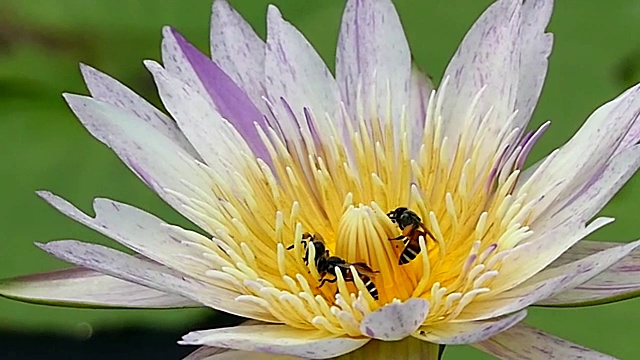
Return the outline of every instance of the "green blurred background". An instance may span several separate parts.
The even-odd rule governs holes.
[[[66,267],[33,246],[34,241],[70,238],[114,244],[57,213],[34,195],[34,189],[49,189],[89,211],[92,197],[104,196],[134,204],[159,215],[170,222],[188,225],[129,172],[109,150],[91,137],[79,124],[61,99],[61,92],[86,93],[77,66],[79,62],[88,63],[116,77],[155,103],[159,103],[151,79],[140,63],[145,58],[159,59],[160,29],[165,24],[173,25],[207,53],[210,0],[130,0],[126,1],[28,0],[1,0],[0,6],[0,168],[2,172],[0,196],[0,277],[8,277]],[[532,125],[551,119],[552,126],[533,153],[533,158],[539,158],[568,139],[593,109],[640,80],[640,4],[637,0],[579,1],[558,1],[549,29],[556,35],[548,78]],[[149,326],[156,330],[187,329],[194,323],[214,315],[210,310],[148,311],[67,309],[19,303],[0,298],[0,329],[25,334],[55,332],[81,339],[96,331],[129,326]],[[624,359],[640,358],[640,348],[637,343],[640,332],[640,299],[584,309],[557,310],[533,309],[527,321],[561,337]],[[416,61],[438,81],[451,55],[466,31],[491,0],[396,0],[396,5],[405,28]],[[285,16],[304,33],[332,68],[343,0],[288,1],[275,1]],[[590,238],[599,240],[627,241],[640,237],[637,218],[640,210],[640,178],[635,178],[602,213],[618,218],[616,222]],[[260,0],[231,1],[263,37],[267,1]],[[487,358],[472,348],[458,347],[447,349],[447,359]],[[84,353],[91,358],[91,347]]]

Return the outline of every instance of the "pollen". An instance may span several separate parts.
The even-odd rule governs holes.
[[[466,119],[472,126],[458,139],[449,139],[445,134],[441,109],[447,86],[446,78],[438,93],[432,91],[422,129],[408,129],[406,115],[399,119],[369,111],[365,118],[362,104],[354,120],[344,110],[336,120],[304,109],[305,119],[297,119],[300,142],[284,140],[281,129],[258,127],[258,131],[270,154],[270,162],[253,158],[248,149],[240,147],[236,155],[238,163],[245,164],[242,173],[222,164],[238,181],[233,184],[223,181],[220,173],[200,164],[210,178],[215,196],[188,200],[187,211],[200,218],[214,238],[194,238],[192,245],[202,249],[202,261],[211,269],[202,275],[203,280],[241,293],[238,300],[267,310],[279,322],[301,329],[318,329],[334,334],[362,335],[358,324],[367,314],[391,302],[419,298],[429,300],[430,307],[425,325],[455,320],[471,302],[492,292],[494,280],[499,277],[502,261],[513,248],[531,236],[532,207],[538,198],[526,192],[533,178],[520,183],[522,165],[532,145],[540,136],[548,124],[536,132],[525,134],[518,129],[509,132],[491,128],[494,111],[477,109],[482,90],[470,101]],[[417,216],[417,222],[404,229],[388,215],[392,210],[405,207]],[[273,104],[268,104],[276,116],[296,116],[278,114]],[[409,261],[403,264],[398,260],[406,253]],[[309,126],[322,117],[322,125]],[[410,150],[410,144],[419,144],[418,148]]]

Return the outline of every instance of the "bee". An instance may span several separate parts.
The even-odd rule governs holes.
[[[314,258],[314,263],[318,272],[321,276],[318,288],[322,287],[326,282],[335,283],[337,280],[336,269],[340,268],[342,272],[345,282],[354,282],[354,275],[351,270],[351,265],[355,268],[359,277],[365,285],[368,291],[374,299],[378,300],[379,296],[378,291],[372,279],[378,272],[373,270],[364,262],[350,263],[343,259],[337,256],[330,256],[330,252],[326,247],[322,238],[318,235],[308,233],[304,233],[302,237],[305,254],[303,260],[307,265],[309,264],[310,244],[314,246],[315,253]],[[290,245],[287,250],[293,249],[295,245]],[[331,279],[327,278],[328,275],[334,276]]]
[[[321,276],[321,280],[319,288],[323,286],[325,282],[334,283],[337,281],[336,269],[340,268],[345,282],[354,282],[354,275],[351,270],[351,266],[353,266],[357,272],[357,274],[364,284],[370,294],[375,300],[379,299],[378,291],[371,278],[376,276],[377,272],[370,268],[367,264],[363,262],[349,263],[345,260],[337,256],[330,256],[328,257],[321,257],[316,264],[318,271]],[[331,279],[326,278],[327,275],[333,275]]]
[[[421,250],[419,243],[419,237],[421,236],[426,237],[427,236],[436,241],[435,237],[433,235],[422,222],[422,219],[414,212],[405,207],[399,207],[387,214],[391,221],[397,224],[403,234],[395,238],[391,238],[388,240],[403,240],[404,245],[398,264],[403,265],[408,263],[417,257]]]

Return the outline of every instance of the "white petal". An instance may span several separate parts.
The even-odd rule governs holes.
[[[340,121],[340,95],[336,82],[323,61],[312,46],[297,29],[283,19],[276,6],[269,6],[267,22],[267,40],[265,66],[266,85],[268,97],[278,113],[278,121],[288,143],[299,137],[298,132],[302,129],[304,134],[317,130],[322,138],[327,139],[331,135],[331,128],[326,119],[325,114],[335,122],[334,126],[339,130],[343,128]],[[313,116],[309,120],[305,115],[304,108],[310,110]]]
[[[494,111],[490,126],[487,126],[488,136],[496,138],[500,130],[506,126],[506,121],[514,111],[517,97],[522,51],[522,10],[521,1],[503,0],[494,3],[485,11],[468,32],[445,70],[443,78],[448,81],[446,92],[439,95],[443,97],[442,114],[445,125],[445,135],[451,139],[458,139],[461,131],[469,131],[477,128],[480,121],[491,107]],[[478,105],[474,119],[467,119],[468,108],[471,102],[484,86],[484,94]]]
[[[422,340],[439,344],[455,345],[468,344],[484,341],[493,336],[514,326],[526,317],[526,310],[523,310],[507,316],[481,321],[459,322],[448,322],[420,328],[413,336]]]
[[[409,94],[409,105],[407,113],[408,113],[409,129],[420,129],[424,128],[428,103],[431,92],[434,89],[431,78],[422,71],[414,64],[412,67]],[[411,136],[410,153],[413,156],[418,156],[418,152],[421,145],[421,136]]]
[[[105,274],[161,291],[180,295],[218,310],[245,317],[267,321],[275,321],[271,315],[259,309],[247,304],[241,304],[235,301],[237,294],[218,287],[203,284],[159,264],[143,260],[100,245],[85,243],[73,240],[62,240],[37,245],[49,253],[61,259],[79,266],[85,267]]]
[[[536,303],[536,305],[547,306],[583,306],[607,303],[631,298],[640,295],[640,251],[636,250],[606,270],[590,280],[572,289],[567,290],[551,298]],[[579,242],[551,264],[550,268],[560,266],[583,258],[590,255],[616,246],[620,246],[625,244],[613,242],[600,242],[583,240]]]
[[[529,193],[538,193],[545,194],[536,205],[531,216],[533,220],[532,228],[538,227],[549,219],[554,213],[547,210],[551,205],[565,202],[570,198],[596,175],[601,173],[615,152],[624,136],[628,133],[629,129],[640,118],[640,85],[637,85],[596,110],[574,136],[564,145],[546,168],[542,176],[538,176],[528,189]]]
[[[255,123],[264,126],[266,122],[261,112],[255,105],[244,90],[240,87],[217,65],[191,44],[174,29],[165,26],[163,30],[162,52],[163,62],[166,70],[204,99],[223,117],[233,124],[238,131],[251,147],[254,154],[268,162],[270,159],[264,143],[260,139]]]
[[[204,160],[214,171],[217,175],[224,176],[235,172],[232,166],[240,166],[246,161],[241,157],[241,153],[249,154],[252,152],[245,140],[217,111],[217,110],[192,87],[182,82],[153,61],[145,61],[145,64],[156,82],[160,96],[167,109],[177,121],[179,126]],[[225,181],[231,181],[227,177]]]
[[[494,296],[488,296],[471,304],[464,310],[458,319],[471,320],[479,320],[491,318],[516,311],[537,302],[556,295],[567,289],[573,288],[591,279],[630,253],[640,245],[640,240],[621,246],[611,248],[565,265],[543,271],[525,282],[514,288]]]
[[[602,170],[594,175],[588,182],[582,185],[581,189],[576,189],[571,197],[550,207],[545,215],[544,228],[552,228],[557,224],[566,221],[574,221],[576,220],[587,221],[599,212],[613,197],[620,189],[636,172],[640,166],[640,146],[636,145],[614,155],[604,166]]]
[[[423,299],[413,298],[403,302],[398,301],[394,301],[367,315],[362,321],[360,327],[360,331],[365,335],[377,339],[388,341],[399,340],[411,335],[422,325],[428,314],[429,308],[429,302]]]
[[[324,359],[338,356],[352,351],[365,345],[370,339],[358,339],[346,337],[332,337],[326,333],[315,330],[302,330],[283,325],[251,325],[191,332],[183,337],[181,344],[203,345],[249,351],[254,351],[297,356],[315,359]]]
[[[499,274],[491,284],[491,289],[494,294],[517,286],[541,271],[573,245],[598,229],[612,222],[615,219],[601,217],[584,226],[582,221],[567,221],[546,232],[534,233],[527,243],[517,246],[503,259]]]
[[[91,270],[79,267],[46,273],[31,275],[3,280],[0,284],[0,295],[12,299],[42,304],[84,307],[111,308],[168,308],[199,307],[203,305],[179,295],[163,292],[113,277]]]
[[[185,245],[180,232],[169,230],[169,225],[158,218],[135,207],[108,199],[100,198],[95,199],[93,205],[95,217],[90,217],[65,200],[49,192],[42,191],[37,194],[58,210],[76,221],[105,235],[144,256],[166,266],[186,272],[191,276],[203,275],[209,268],[203,264],[190,259],[201,257],[202,250]],[[194,237],[201,237],[204,241],[208,240],[197,233],[184,230],[180,230]]]
[[[359,95],[362,102],[365,120],[373,119],[375,115],[385,116],[385,120],[400,121],[403,107],[408,105],[411,70],[410,50],[399,17],[391,0],[348,0],[341,23],[336,56],[336,78],[351,118],[356,120],[356,108]],[[389,99],[391,103],[391,119],[386,119]]]
[[[69,94],[65,94],[65,98],[72,110],[91,134],[113,150],[120,158],[137,176],[157,193],[168,203],[192,221],[199,225],[204,226],[203,222],[183,210],[183,202],[169,193],[167,189],[180,193],[188,197],[196,199],[200,198],[202,193],[210,195],[210,185],[207,174],[197,167],[195,160],[181,148],[146,122],[139,119],[112,105],[91,98]],[[194,187],[201,191],[193,191]]]
[[[179,129],[174,121],[166,115],[157,109],[140,96],[111,77],[87,65],[81,64],[81,71],[86,84],[93,98],[115,106],[129,112],[147,123],[162,135],[172,140],[191,156],[198,157],[192,146]]]
[[[215,0],[213,4],[210,39],[211,47],[211,56],[214,62],[245,91],[256,106],[266,114],[265,104],[262,98],[264,94],[264,71],[265,45],[248,23],[230,5],[227,0]]]
[[[472,346],[489,354],[494,356],[499,359],[528,359],[532,360],[543,359],[581,359],[598,360],[615,359],[615,358],[589,349],[543,332],[539,330],[523,324],[519,324],[505,332],[501,333],[486,341],[474,344]]]

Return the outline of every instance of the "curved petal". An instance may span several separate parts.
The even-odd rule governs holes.
[[[324,359],[338,356],[355,350],[365,345],[371,339],[365,338],[333,337],[324,332],[313,330],[302,330],[283,325],[251,325],[226,328],[198,331],[185,335],[180,343],[187,345],[203,345],[228,348],[247,351],[254,351],[297,356],[315,359]]]
[[[576,287],[594,277],[630,253],[640,245],[640,240],[627,244],[611,248],[594,254],[574,262],[550,269],[541,272],[525,282],[514,288],[494,296],[488,296],[483,299],[474,302],[464,309],[459,319],[470,320],[482,320],[519,310],[534,303],[556,295],[568,289]]]
[[[499,359],[528,359],[532,360],[541,359],[579,359],[600,360],[615,359],[615,358],[605,354],[600,353],[551,335],[521,323],[504,332],[497,335],[488,340],[474,344],[472,346],[493,356]]]
[[[407,104],[411,74],[411,60],[409,47],[400,20],[393,4],[390,0],[349,0],[343,14],[338,41],[336,60],[336,78],[351,120],[358,120],[357,108],[361,105],[365,121],[369,121],[379,115],[386,121],[400,122],[403,109]],[[387,118],[386,113],[390,113],[391,118]],[[387,109],[390,101],[392,108]]]
[[[50,254],[68,262],[128,281],[154,289],[183,296],[215,309],[241,316],[269,322],[276,321],[271,315],[248,304],[240,304],[234,300],[238,294],[227,290],[209,285],[205,285],[198,281],[176,272],[159,264],[144,260],[100,245],[85,243],[73,240],[62,240],[37,245]]]
[[[636,249],[628,255],[603,272],[586,282],[572,289],[567,290],[553,297],[534,304],[539,306],[572,307],[604,304],[640,296],[640,250]],[[576,244],[552,264],[550,268],[557,267],[605,250],[610,248],[625,245],[621,243],[589,241],[583,240]]]
[[[529,193],[544,194],[536,204],[532,211],[532,227],[546,224],[555,215],[555,211],[548,211],[551,206],[565,203],[569,200],[596,176],[602,172],[632,125],[640,119],[640,85],[636,85],[613,100],[605,104],[592,113],[584,124],[572,138],[558,150],[557,155],[543,168],[537,168],[545,171],[538,176],[534,173],[528,184],[523,185]],[[552,227],[554,223],[547,224]]]
[[[204,160],[214,171],[217,175],[224,176],[235,172],[234,166],[246,162],[241,153],[252,153],[248,141],[253,140],[243,138],[240,132],[221,115],[210,103],[191,87],[161,67],[158,63],[151,61],[145,61],[145,64],[155,80],[160,96],[165,106],[175,119],[182,130]],[[252,120],[250,126],[254,126]]]
[[[362,321],[360,325],[360,331],[367,336],[377,339],[389,341],[400,340],[414,333],[423,323],[429,311],[429,302],[423,299],[413,298],[404,302],[394,301],[367,315]]]
[[[84,80],[93,98],[115,106],[131,113],[148,124],[161,134],[173,141],[185,151],[193,157],[197,157],[197,154],[190,143],[182,133],[174,121],[137,94],[116,80],[105,74],[87,65],[81,64],[80,67]]]
[[[336,83],[328,68],[313,47],[297,29],[283,19],[278,9],[274,6],[269,6],[267,20],[267,39],[265,65],[265,71],[267,95],[278,114],[278,122],[284,133],[287,142],[294,141],[300,132],[307,137],[306,142],[314,143],[310,139],[312,131],[317,131],[322,139],[327,139],[332,135],[332,127],[339,131],[343,129],[340,112],[340,94]],[[327,121],[326,115],[330,118],[334,125]],[[305,109],[309,111],[311,116],[305,115]]]
[[[420,70],[416,64],[413,64],[411,74],[409,89],[409,98],[408,115],[409,129],[423,129],[425,123],[428,104],[431,93],[434,89],[431,78],[427,74]],[[421,145],[422,140],[420,136],[414,136],[410,137],[412,142],[410,145],[410,153],[414,156],[418,156],[418,152]]]
[[[91,134],[113,150],[118,156],[140,179],[157,193],[169,204],[199,226],[207,225],[184,210],[182,200],[172,195],[171,191],[179,193],[189,198],[198,199],[203,198],[202,194],[211,195],[210,186],[207,174],[197,166],[196,160],[172,141],[146,122],[110,104],[92,98],[76,95],[64,94],[66,101],[78,118]]]
[[[99,308],[172,308],[199,307],[203,305],[179,295],[163,292],[113,277],[85,268],[79,267],[68,269],[13,278],[0,281],[0,296],[27,302],[51,305]]]
[[[214,0],[213,5],[210,35],[211,55],[213,62],[240,87],[241,87],[256,106],[264,114],[268,114],[263,98],[265,94],[264,77],[265,44],[246,21],[231,6],[227,0]]]
[[[466,35],[444,73],[447,85],[442,104],[442,115],[446,125],[445,136],[458,140],[461,129],[467,130],[477,128],[485,115],[491,107],[492,115],[489,124],[484,124],[491,135],[497,136],[506,127],[506,133],[515,128],[524,129],[537,102],[547,70],[547,58],[551,51],[552,37],[544,32],[550,18],[553,2],[549,0],[526,1],[524,6],[520,0],[502,0],[494,3],[482,14]],[[478,116],[468,120],[469,99],[473,99],[483,89],[483,94],[475,112]],[[518,111],[510,124],[506,122],[516,110]]]
[[[443,347],[437,344],[419,340],[412,337],[408,337],[398,341],[384,341],[372,340],[361,348],[350,353],[340,356],[335,360],[360,360],[364,359],[371,360],[379,359],[384,360],[394,359],[413,360],[440,360]]]
[[[162,44],[163,56],[163,62],[167,70],[176,76],[204,99],[208,99],[218,113],[224,118],[229,120],[251,147],[255,155],[267,161],[271,160],[265,146],[259,136],[254,122],[262,126],[266,124],[262,114],[244,91],[218,66],[186,40],[174,29],[166,27],[162,30],[164,36]]]
[[[184,243],[190,240],[187,236],[198,239],[205,242],[210,240],[194,232],[181,229],[177,230],[158,218],[135,207],[108,199],[99,198],[95,199],[93,206],[95,214],[93,218],[85,214],[65,200],[49,192],[40,191],[38,195],[59,211],[74,220],[94,230],[99,232],[144,256],[161,264],[185,273],[191,276],[204,278],[204,274],[209,268],[205,265],[192,259],[201,257],[203,250],[189,246]]]
[[[431,326],[421,327],[413,336],[421,340],[441,344],[451,345],[470,344],[487,340],[491,337],[514,326],[525,318],[527,314],[526,310],[523,310],[507,316],[482,321],[460,322],[447,322]]]

